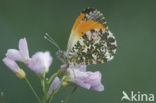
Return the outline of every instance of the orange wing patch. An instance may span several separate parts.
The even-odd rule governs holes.
[[[107,31],[108,29],[107,25],[102,13],[101,13],[95,9],[89,8],[86,9],[80,13],[80,14],[76,20],[74,24],[69,38],[67,47],[67,51],[70,51],[71,49],[78,40],[89,31],[95,29],[100,29],[104,31]]]
[[[106,28],[101,24],[100,23],[93,20],[86,20],[88,21],[85,20],[83,21],[82,22],[79,26],[77,32],[76,36],[77,34],[79,38],[83,36],[85,34],[87,34],[85,33],[93,29],[101,29],[105,31]]]
[[[77,26],[79,25],[81,21],[86,15],[87,14],[81,13],[79,17],[77,18],[73,27],[73,30],[76,30]]]

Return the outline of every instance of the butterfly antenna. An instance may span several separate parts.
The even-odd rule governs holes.
[[[45,33],[44,38],[47,40],[60,50],[61,50],[59,46],[55,40],[47,33]]]

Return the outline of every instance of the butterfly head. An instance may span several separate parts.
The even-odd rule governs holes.
[[[65,51],[59,50],[56,52],[56,56],[60,59],[59,60],[65,64],[68,64],[68,60],[67,53]]]

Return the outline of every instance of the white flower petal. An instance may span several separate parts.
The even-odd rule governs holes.
[[[103,91],[104,89],[104,87],[101,82],[101,73],[99,71],[95,72],[85,71],[84,69],[86,68],[83,66],[79,66],[79,69],[78,66],[74,67],[70,68],[72,67],[70,67],[67,69],[69,73],[71,78],[71,82],[72,82],[84,88],[88,89],[92,89],[98,91]],[[82,69],[83,67],[83,71]]]
[[[52,58],[50,54],[51,53],[47,51],[45,52],[43,58],[44,56],[44,62],[46,67],[49,68],[52,62]]]
[[[8,67],[9,67],[10,70],[16,73],[19,71],[19,67],[14,60],[13,60],[9,58],[5,57],[3,60],[4,64]]]
[[[31,70],[37,74],[42,74],[45,70],[49,69],[50,64],[51,66],[52,61],[52,57],[51,57],[49,52],[38,52],[34,54],[31,59],[27,61],[28,66]]]
[[[104,91],[104,86],[101,84],[99,84],[99,85],[91,87],[91,89],[97,91],[101,92]]]
[[[22,56],[25,60],[29,59],[29,54],[27,42],[25,37],[24,39],[20,39],[19,42],[19,50]]]
[[[18,61],[23,61],[23,59],[19,51],[15,49],[9,49],[6,54],[6,58],[7,57],[13,60]]]

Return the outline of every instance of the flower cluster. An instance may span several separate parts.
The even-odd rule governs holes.
[[[25,38],[24,39],[20,39],[19,42],[19,50],[13,49],[8,49],[7,54],[6,52],[6,56],[3,60],[4,63],[15,73],[20,73],[20,69],[16,62],[17,61],[25,63],[29,68],[31,70],[36,74],[39,75],[45,73],[43,72],[48,72],[50,66],[52,62],[52,58],[49,52],[48,51],[44,52],[38,52],[33,55],[31,59],[29,56],[29,52],[27,42]],[[25,77],[24,75],[23,77]]]
[[[51,56],[49,51],[41,52],[37,52],[33,55],[30,58],[27,42],[25,38],[19,40],[19,50],[13,49],[8,49],[6,56],[3,60],[4,64],[12,71],[16,74],[16,76],[27,81],[26,74],[24,70],[20,68],[17,62],[22,62],[33,72],[40,78],[43,92],[43,100],[41,101],[39,97],[34,93],[40,103],[46,103],[50,102],[54,94],[56,94],[59,89],[63,86],[66,86],[70,84],[74,84],[74,85],[82,87],[87,89],[91,89],[97,91],[103,91],[104,89],[104,87],[101,82],[101,73],[98,71],[95,72],[87,71],[86,68],[88,66],[84,65],[80,65],[74,66],[66,64],[62,65],[58,71],[50,76],[49,78],[45,77],[48,72],[53,60],[52,56]],[[31,90],[34,92],[35,92],[33,89]],[[27,82],[29,85],[30,86],[29,82]]]

